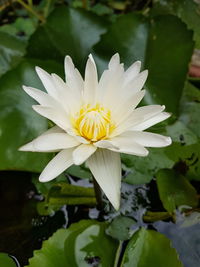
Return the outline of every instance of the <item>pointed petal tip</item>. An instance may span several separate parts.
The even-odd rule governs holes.
[[[44,70],[38,66],[37,67],[36,65],[35,70],[37,73],[37,74],[42,71]]]
[[[115,202],[111,203],[115,210],[118,211],[119,211],[120,207],[120,196],[119,199],[114,203]]]
[[[166,137],[166,142],[167,146],[171,145],[172,144],[172,140],[171,137]]]
[[[73,64],[73,62],[72,58],[68,55],[66,55],[64,60],[65,64],[68,63]]]
[[[33,149],[32,142],[29,143],[24,145],[18,148],[18,151],[24,151],[22,152],[28,151],[33,152]]]
[[[43,177],[41,174],[39,177],[39,181],[43,183],[50,181],[51,179],[46,178],[48,177]]]

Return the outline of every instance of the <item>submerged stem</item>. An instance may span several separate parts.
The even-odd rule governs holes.
[[[103,208],[103,203],[102,198],[103,194],[101,189],[99,185],[95,179],[93,175],[93,182],[95,194],[97,203],[97,208],[100,210],[104,209]]]

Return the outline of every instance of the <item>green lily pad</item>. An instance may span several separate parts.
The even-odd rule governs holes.
[[[25,53],[25,51],[26,43],[11,35],[5,32],[1,32],[0,30],[0,76],[10,69],[17,65],[22,58],[22,57]]]
[[[0,253],[0,266],[5,267],[15,267],[19,266],[15,263],[14,259],[7,254],[5,253]]]
[[[53,154],[43,153],[19,152],[18,148],[44,132],[48,128],[48,124],[47,120],[32,110],[32,105],[36,103],[33,99],[26,94],[22,88],[22,85],[27,85],[42,89],[43,87],[33,68],[38,65],[51,72],[62,73],[62,67],[54,62],[45,62],[38,60],[31,60],[25,59],[16,68],[6,73],[0,80],[1,87],[0,88],[0,132],[0,159],[0,170],[23,170],[35,172],[40,172],[51,158]]]
[[[107,234],[118,240],[126,240],[130,239],[131,235],[132,235],[131,226],[135,224],[135,221],[131,218],[123,216],[119,216],[115,218],[114,219],[109,226],[106,231]]]
[[[105,67],[109,59],[114,53],[119,52],[122,61],[128,67],[134,60],[141,60],[144,64],[143,66],[149,70],[149,75],[146,86],[148,90],[144,101],[148,104],[157,103],[166,105],[167,110],[176,114],[178,113],[178,106],[184,85],[188,69],[188,65],[193,51],[194,43],[192,39],[192,32],[188,30],[185,24],[178,18],[172,15],[158,16],[150,20],[141,15],[131,13],[123,16],[120,16],[116,22],[112,24],[107,33],[102,36],[101,40],[94,48],[94,50],[98,64],[98,65],[102,71]]]
[[[122,262],[120,267],[153,267],[157,266],[158,267],[168,267],[166,266],[175,267],[183,267],[183,266],[178,257],[177,253],[175,249],[171,247],[171,243],[169,239],[164,236],[164,235],[152,230],[147,230],[142,228],[136,232],[130,240],[123,256]]]
[[[79,267],[79,266],[83,267],[90,266],[88,262],[95,260],[99,261],[101,267],[113,266],[115,255],[116,250],[118,246],[118,242],[114,240],[110,237],[105,234],[105,231],[107,227],[107,224],[103,222],[99,222],[91,220],[83,220],[79,222],[74,224],[73,224],[67,229],[61,229],[56,232],[53,236],[46,241],[44,241],[41,250],[34,251],[34,256],[29,261],[29,265],[26,267],[36,267],[40,266],[45,267]]]
[[[176,173],[172,170],[166,169],[162,169],[164,170],[161,170],[157,173],[156,178],[158,189],[159,195],[165,209],[169,212],[173,212],[176,208],[180,206],[185,205],[192,207],[197,207],[198,203],[197,193],[195,189],[184,176],[180,175]]]
[[[47,60],[51,59],[56,61],[63,62],[64,56],[69,55],[73,58],[74,62],[78,68],[83,70],[83,68],[85,65],[87,57],[91,51],[92,46],[98,42],[101,34],[105,32],[106,29],[105,24],[105,20],[101,20],[101,18],[94,14],[90,12],[83,10],[68,8],[65,6],[59,6],[53,11],[48,18],[46,23],[42,26],[38,28],[31,38],[28,48],[28,56]]]

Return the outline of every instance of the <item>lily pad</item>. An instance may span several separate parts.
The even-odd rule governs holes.
[[[164,170],[161,170],[157,173],[156,178],[159,194],[164,207],[168,212],[173,212],[176,208],[180,206],[185,205],[192,207],[197,207],[198,203],[197,193],[195,189],[184,176],[180,175],[176,173],[172,170],[166,169],[162,169]]]
[[[107,224],[102,222],[102,223],[92,220],[83,220],[79,222],[74,224],[73,224],[67,229],[61,229],[56,232],[51,238],[43,242],[42,249],[34,252],[34,256],[29,261],[29,265],[26,267],[36,267],[40,266],[45,267],[80,267],[86,267],[90,266],[88,262],[94,261],[98,261],[101,267],[113,266],[115,255],[116,250],[118,246],[118,242],[113,240],[113,239],[105,234],[105,231],[107,227]]]
[[[52,154],[45,153],[19,152],[18,148],[44,132],[48,128],[48,124],[47,120],[32,110],[32,105],[37,103],[22,90],[22,85],[27,85],[42,89],[44,89],[36,74],[34,67],[38,65],[51,72],[56,72],[61,75],[62,71],[62,66],[52,61],[45,61],[25,59],[16,68],[8,72],[0,78],[1,87],[0,88],[0,132],[0,159],[1,157],[0,166],[0,170],[23,170],[35,172],[40,172],[51,158]]]
[[[172,267],[183,267],[182,263],[180,262],[177,254],[175,249],[171,247],[170,240],[165,237],[164,235],[152,230],[147,230],[142,228],[136,232],[130,240],[126,249],[122,260],[121,267],[156,267],[154,266],[163,267],[169,266]]]

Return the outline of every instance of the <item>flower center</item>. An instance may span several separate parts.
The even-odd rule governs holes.
[[[72,122],[73,125],[78,135],[79,135],[93,142],[95,142],[99,140],[107,138],[111,132],[114,128],[114,125],[111,120],[111,111],[103,107],[98,104],[91,106],[89,103],[88,105],[82,106],[79,112],[76,113],[75,117],[73,117]]]

